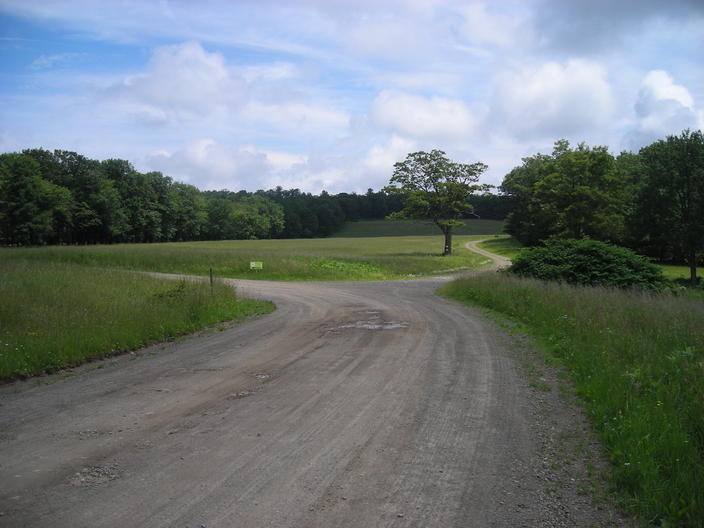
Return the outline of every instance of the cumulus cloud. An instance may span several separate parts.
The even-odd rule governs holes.
[[[410,137],[421,138],[435,137],[441,139],[461,137],[465,138],[474,131],[477,121],[466,103],[461,100],[441,97],[432,97],[428,98],[396,91],[386,90],[380,93],[373,102],[370,109],[370,119],[377,125],[387,129]]]
[[[642,82],[634,107],[636,118],[634,126],[624,137],[624,146],[632,150],[636,150],[668,135],[677,134],[687,128],[695,129],[701,127],[703,112],[695,107],[695,101],[688,89],[682,85],[677,84],[667,71],[654,70],[647,73]]]
[[[128,113],[143,121],[155,123],[163,123],[183,121],[192,121],[218,113],[227,114],[237,110],[247,99],[247,85],[244,79],[230,68],[221,54],[208,52],[197,42],[187,42],[182,44],[160,47],[155,50],[144,73],[128,77],[107,90],[106,95],[124,104]]]
[[[349,124],[349,116],[345,113],[313,104],[298,102],[286,102],[266,104],[252,100],[243,111],[246,118],[259,123],[272,125],[279,129],[302,132],[337,132]]]
[[[363,163],[365,168],[374,173],[389,178],[393,171],[394,163],[403,161],[409,153],[417,150],[417,143],[412,140],[395,135],[393,135],[385,145],[373,145],[368,151]]]
[[[232,148],[222,145],[210,138],[204,138],[189,142],[175,151],[161,150],[148,155],[144,162],[146,166],[154,170],[159,170],[174,177],[178,180],[196,184],[198,187],[206,189],[242,188],[244,183],[269,172],[270,168],[267,163],[266,154],[254,152],[239,148]]]
[[[604,68],[595,63],[582,60],[571,60],[564,65],[554,62],[548,62],[536,67],[509,71],[498,75],[495,84],[494,112],[496,118],[505,129],[518,137],[545,137],[560,138],[582,133],[596,127],[607,126],[614,108],[614,98]]]

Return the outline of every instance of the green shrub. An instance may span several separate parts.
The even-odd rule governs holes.
[[[627,288],[632,287],[659,290],[667,283],[659,267],[628,249],[589,239],[557,239],[549,242],[543,247],[535,247],[524,250],[514,260],[508,271],[520,276],[582,285]]]

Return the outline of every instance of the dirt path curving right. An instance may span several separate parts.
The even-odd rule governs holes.
[[[491,239],[481,239],[483,240],[470,241],[465,244],[466,248],[472,251],[492,259],[493,263],[491,266],[482,271],[494,271],[505,268],[511,265],[511,261],[509,258],[490,252],[478,247],[478,244]]]

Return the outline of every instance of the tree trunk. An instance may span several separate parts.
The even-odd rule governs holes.
[[[444,250],[442,255],[445,256],[451,255],[452,251],[452,225],[443,229],[443,232],[445,237]]]
[[[689,260],[690,272],[690,281],[692,286],[695,286],[697,282],[697,271],[696,254],[696,250],[690,250]]]

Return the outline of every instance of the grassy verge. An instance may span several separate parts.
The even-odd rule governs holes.
[[[0,248],[0,261],[22,260],[36,262],[54,262],[78,264],[83,266],[205,275],[211,267],[218,277],[281,280],[378,280],[405,278],[416,275],[425,275],[455,269],[479,269],[491,262],[487,258],[465,249],[464,245],[471,237],[454,237],[452,257],[440,257],[444,240],[441,236],[370,238],[338,238],[295,240],[243,240],[235,241],[79,246],[59,246],[32,248]],[[263,270],[250,270],[250,261],[263,261]]]
[[[486,240],[478,244],[479,247],[487,251],[501,255],[511,259],[515,258],[524,246],[515,239],[509,236],[505,236],[495,236],[494,238]]]
[[[339,232],[334,237],[349,238],[407,236],[437,236],[440,231],[437,226],[428,221],[410,220],[363,220],[354,222],[347,222]],[[459,226],[453,229],[456,235],[491,235],[503,233],[504,220],[467,219],[464,226]]]
[[[594,427],[600,435],[611,460],[615,485],[627,505],[646,520],[665,526],[703,526],[704,512],[704,354],[704,303],[692,298],[570,286],[494,274],[459,280],[444,288],[443,294],[469,304],[484,306],[518,321],[559,361],[567,367]]]
[[[272,303],[237,298],[232,287],[216,282],[211,290],[209,283],[164,280],[127,272],[92,269],[65,263],[46,263],[16,259],[0,261],[0,380],[37,374],[77,364],[92,358],[103,357],[188,333],[218,322],[271,311]]]

